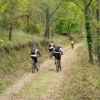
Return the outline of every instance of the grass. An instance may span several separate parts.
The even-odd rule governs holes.
[[[48,44],[51,40],[52,41],[56,44],[55,45],[61,44],[59,45],[62,45],[62,49],[63,48],[71,44],[70,43],[70,42],[68,37],[63,36],[55,34],[53,38],[52,39],[51,35],[49,39],[43,37],[43,34],[33,35],[23,33],[22,31],[14,30],[12,34],[12,39],[10,42],[8,39],[8,34],[9,36],[8,32],[1,31],[0,36],[0,70],[1,68],[0,73],[0,79],[2,79],[3,84],[2,85],[0,80],[0,92],[1,94],[5,89],[15,83],[14,82],[25,73],[26,73],[30,72],[31,68],[31,61],[32,63],[30,56],[30,50],[31,48],[28,43],[32,43],[32,46],[35,42],[37,44],[40,52],[41,52],[42,56],[40,59],[39,57],[40,63],[46,60],[47,58],[48,60],[48,52],[49,54],[48,48]],[[7,48],[9,51],[10,52],[6,52],[1,48]],[[19,47],[20,46],[22,47],[19,49],[15,49],[15,47]],[[24,44],[24,49],[23,47]]]
[[[34,93],[35,96],[38,96],[42,94],[45,90],[49,84],[49,83],[53,77],[53,75],[49,73],[44,73],[40,75],[39,75],[31,82],[22,90],[21,94],[24,94],[26,97],[27,95],[33,100],[34,100],[34,97],[32,97]]]
[[[63,84],[61,88],[61,90],[63,93],[62,97],[65,98],[62,100],[99,100],[100,98],[100,71],[99,73],[100,68],[94,65],[89,64],[88,61],[86,54],[87,50],[86,51],[85,47],[81,47],[77,50],[78,52],[77,57],[77,59],[78,57],[77,62],[74,63],[71,67],[71,69],[68,74],[69,74],[70,78],[69,76],[69,80],[68,77],[65,77]],[[82,58],[82,59],[79,58],[83,57]]]
[[[40,39],[41,38],[36,35],[33,36],[33,35],[26,34],[21,31],[14,31],[12,34],[12,39],[10,42],[8,39],[8,34],[4,33],[0,33],[0,40],[4,41],[0,44],[1,47],[5,47],[9,49],[9,48],[13,48],[13,46],[17,46],[19,44],[27,44],[29,42],[36,41],[36,39]]]
[[[9,53],[6,52],[1,49],[0,58],[1,58],[0,61],[0,79],[2,79],[3,84],[2,85],[0,80],[0,92],[1,94],[6,88],[10,86],[15,83],[17,79],[23,75],[23,74],[31,71],[31,61],[32,63],[30,56],[30,51],[31,47],[28,45],[27,45],[24,44],[28,44],[28,42],[32,42],[34,44],[35,42],[38,46],[39,50],[41,53],[42,57],[39,58],[40,62],[40,63],[46,60],[47,58],[48,60],[48,45],[49,41],[55,41],[53,42],[57,45],[60,44],[64,47],[65,45],[69,44],[68,40],[69,39],[63,36],[60,36],[55,34],[55,37],[53,38],[50,37],[50,39],[45,39],[43,38],[43,34],[38,35],[34,35],[26,34],[21,31],[13,31],[12,37],[12,41],[9,41],[8,38],[8,34],[4,33],[1,32],[0,35],[0,40],[2,40],[0,45],[0,48],[2,48],[6,47],[9,51]],[[25,47],[20,49],[20,50],[15,49],[14,47],[16,46],[20,46],[21,44],[26,46]]]

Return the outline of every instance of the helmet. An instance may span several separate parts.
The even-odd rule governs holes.
[[[57,46],[61,48],[61,45],[60,44]]]
[[[32,47],[36,49],[38,47],[35,45]]]

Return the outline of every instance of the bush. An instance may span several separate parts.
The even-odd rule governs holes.
[[[40,32],[38,28],[34,25],[28,25],[30,26],[25,26],[23,30],[26,32],[28,28],[30,34],[35,34],[35,33],[39,34]]]

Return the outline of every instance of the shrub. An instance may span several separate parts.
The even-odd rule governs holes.
[[[38,28],[34,25],[28,25],[30,26],[25,26],[23,30],[26,32],[28,28],[30,34],[37,34],[35,33],[39,34],[40,32]]]

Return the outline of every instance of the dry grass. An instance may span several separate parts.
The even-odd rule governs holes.
[[[76,62],[72,65],[71,69],[68,74],[70,75],[67,77],[66,76],[64,82],[62,86],[63,96],[64,100],[100,100],[100,71],[99,73],[100,68],[94,65],[89,64],[88,61],[86,48],[85,50],[84,47],[82,47],[78,50],[77,59],[78,57],[77,61],[78,62]],[[81,52],[80,50],[81,48]]]

